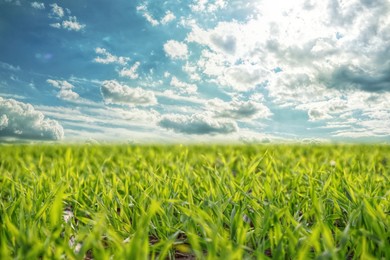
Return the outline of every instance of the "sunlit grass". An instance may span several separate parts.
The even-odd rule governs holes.
[[[390,259],[390,146],[304,146],[263,146],[0,146],[0,259],[16,258],[23,259],[82,259],[86,258],[103,259],[131,259],[176,258],[239,259],[246,258],[303,259],[312,258],[333,259]]]

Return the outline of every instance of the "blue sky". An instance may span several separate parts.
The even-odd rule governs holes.
[[[0,0],[0,137],[1,141],[40,140],[72,142],[263,142],[339,141],[356,142],[388,142],[390,138],[390,18],[390,3],[386,0],[371,1],[363,0],[327,0],[323,1],[297,0],[292,1],[274,0],[243,1],[237,0],[139,1],[113,1],[91,0],[46,1]]]

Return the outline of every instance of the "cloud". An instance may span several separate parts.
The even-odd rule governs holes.
[[[179,93],[188,94],[193,94],[197,92],[197,86],[194,84],[186,83],[181,81],[174,76],[173,76],[171,80],[170,85],[176,88],[178,88],[177,89]]]
[[[142,15],[152,26],[156,26],[160,24],[158,20],[154,19],[152,15],[148,12],[147,7],[146,5],[139,5],[141,6],[137,6],[137,8],[136,8],[138,12],[142,13]]]
[[[69,89],[61,89],[58,94],[57,97],[61,98],[59,99],[70,100],[75,100],[79,99],[79,94]]]
[[[386,125],[388,121],[384,113],[390,110],[389,104],[383,102],[390,92],[390,50],[388,42],[390,38],[390,4],[387,0],[374,2],[357,0],[345,1],[315,1],[299,0],[293,1],[273,0],[251,2],[252,10],[245,21],[232,20],[228,22],[219,22],[214,26],[201,28],[196,21],[186,23],[190,31],[185,38],[185,42],[197,44],[200,50],[191,53],[191,63],[196,65],[196,69],[188,72],[183,68],[188,74],[199,72],[202,80],[206,82],[229,88],[230,95],[241,93],[249,94],[253,91],[264,93],[268,102],[283,109],[293,109],[306,112],[308,121],[328,126],[347,126],[356,129],[356,136],[367,133],[377,136],[389,134],[378,122],[382,120],[382,125]],[[197,1],[197,10],[205,12],[210,1]],[[347,134],[352,131],[330,134]],[[340,118],[348,124],[340,124]],[[379,111],[379,117],[373,111]]]
[[[310,121],[314,121],[328,119],[332,118],[327,112],[321,109],[317,108],[311,108],[310,110],[309,108],[308,114]]]
[[[129,77],[131,79],[137,79],[139,76],[137,72],[138,67],[139,69],[140,63],[141,62],[135,62],[129,69],[123,68],[119,73],[120,76],[125,77]]]
[[[152,26],[165,25],[176,19],[176,17],[172,11],[168,10],[165,14],[161,19],[160,21],[154,18],[152,14],[148,11],[148,9],[147,5],[143,4],[138,6],[137,6],[136,10],[140,13],[142,14],[142,15]]]
[[[49,24],[51,27],[59,29],[61,28],[61,23],[53,23]]]
[[[225,8],[227,4],[226,1],[226,0],[194,0],[192,5],[190,5],[191,10],[194,12],[214,12],[220,9],[221,9]]]
[[[0,68],[7,70],[17,72],[15,71],[19,71],[21,70],[20,66],[16,66],[3,62],[0,61]]]
[[[58,80],[56,80],[48,79],[47,82],[48,83],[52,85],[54,87],[61,89],[72,89],[75,87],[70,83],[66,81]]]
[[[188,48],[186,44],[184,43],[173,40],[168,40],[164,45],[164,50],[165,52],[170,58],[175,59],[186,59],[188,54]]]
[[[113,55],[110,53],[104,48],[96,48],[95,50],[96,54],[102,55],[100,56],[95,58],[93,61],[97,63],[105,64],[109,64],[114,63],[122,65],[125,66],[130,59],[131,58],[118,56]]]
[[[54,4],[50,4],[50,7],[52,7],[51,11],[49,15],[49,17],[60,19],[60,18],[64,17],[65,13],[63,8],[57,4],[55,2]]]
[[[85,24],[81,24],[81,23],[77,21],[77,17],[75,16],[68,16],[67,19],[63,20],[65,17],[65,13],[64,8],[55,3],[50,5],[51,9],[52,8],[49,14],[49,18],[52,18],[58,20],[62,20],[62,21],[49,24],[51,27],[59,29],[65,29],[69,31],[78,31],[83,30],[86,26]],[[68,15],[70,15],[71,11],[69,9],[65,9]],[[35,1],[32,5],[36,3]]]
[[[31,5],[33,8],[43,10],[41,9],[45,9],[45,7],[44,3],[36,2],[32,2]]]
[[[213,135],[218,134],[226,134],[233,133],[238,131],[238,126],[234,121],[226,119],[217,119],[212,117],[212,114],[205,112],[207,113],[203,113],[191,115],[180,115],[176,114],[163,116],[159,123],[161,127],[173,130],[179,133],[201,135],[209,134]]]
[[[260,103],[251,100],[249,101],[236,101],[236,100],[229,102],[225,102],[219,99],[215,98],[207,102],[207,106],[209,111],[213,111],[216,117],[229,118],[239,120],[266,118],[270,117],[272,114],[268,107]]]
[[[145,106],[157,104],[157,99],[152,91],[147,91],[139,87],[135,88],[131,88],[125,85],[123,85],[118,82],[114,80],[104,81],[101,87],[101,92],[105,102],[110,103],[124,104],[133,105],[141,105]]]
[[[162,18],[161,23],[162,24],[166,24],[176,19],[176,17],[171,11],[167,11],[164,17]]]
[[[78,93],[77,93],[72,90],[74,87],[75,86],[68,82],[67,81],[57,80],[48,79],[47,82],[48,83],[57,88],[60,89],[57,95],[57,97],[64,100],[73,101],[77,100],[80,98]]]
[[[80,24],[77,20],[76,16],[69,16],[68,20],[66,20],[62,21],[62,28],[66,29],[70,31],[79,31],[85,28],[87,26],[84,24]]]
[[[57,121],[45,118],[45,116],[40,112],[35,110],[31,104],[19,102],[12,99],[5,99],[0,97],[0,138],[5,138],[9,137],[25,139],[54,140],[61,140],[64,136],[64,131],[62,126]]]

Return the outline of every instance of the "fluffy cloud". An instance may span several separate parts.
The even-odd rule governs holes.
[[[47,82],[48,83],[57,88],[60,89],[57,95],[57,97],[64,100],[73,101],[77,100],[80,98],[78,93],[77,93],[72,90],[74,87],[73,85],[66,81],[48,79]]]
[[[153,26],[157,26],[161,24],[163,25],[167,24],[176,19],[176,17],[173,13],[173,12],[168,10],[165,14],[161,19],[160,21],[154,18],[152,14],[148,11],[148,9],[147,5],[144,4],[142,5],[137,6],[136,10],[140,13],[141,13],[144,18]]]
[[[179,115],[175,114],[173,115],[166,115],[160,120],[159,125],[162,127],[173,130],[179,133],[200,135],[209,134],[213,135],[218,134],[226,134],[233,133],[238,131],[238,126],[234,121],[226,119],[219,119],[213,118],[212,114],[208,113],[201,113],[199,114],[195,114],[190,116],[186,115]]]
[[[74,87],[75,86],[68,82],[67,81],[57,80],[48,79],[47,82],[48,83],[54,87],[60,89],[73,89]]]
[[[158,21],[152,17],[152,15],[148,12],[147,7],[146,5],[139,5],[141,6],[137,6],[137,11],[141,13],[142,13],[143,17],[153,26],[155,26],[159,25],[159,21]]]
[[[168,40],[164,45],[164,50],[165,52],[170,58],[175,59],[186,59],[188,54],[188,48],[186,44],[184,43],[173,40]]]
[[[52,8],[50,13],[49,16],[55,18],[59,19],[60,18],[64,17],[65,13],[63,8],[57,4],[55,3],[53,4],[51,4],[50,7]]]
[[[260,90],[266,94],[269,101],[280,107],[288,107],[307,112],[309,122],[322,120],[322,124],[346,127],[337,121],[341,116],[351,129],[355,129],[358,137],[364,132],[373,135],[379,135],[387,132],[377,123],[381,118],[383,123],[388,122],[384,114],[390,111],[389,106],[382,102],[376,103],[370,99],[379,100],[377,94],[385,96],[390,92],[390,66],[389,59],[390,19],[388,15],[390,8],[390,4],[387,0],[374,2],[357,0],[345,1],[335,1],[331,0],[318,2],[302,0],[291,1],[277,0],[264,0],[252,4],[252,15],[244,22],[234,21],[217,23],[213,28],[201,28],[197,23],[188,23],[191,29],[186,38],[186,42],[198,44],[202,49],[199,56],[193,60],[205,81],[213,82],[220,86],[229,86],[232,92],[242,92]],[[205,10],[209,1],[197,1],[199,9]],[[374,111],[380,111],[380,116],[374,115]]]
[[[66,29],[70,31],[79,31],[85,28],[86,25],[84,24],[80,24],[75,16],[71,16],[66,20],[62,21],[62,28]]]
[[[213,111],[216,117],[229,118],[239,120],[267,118],[272,115],[271,111],[264,105],[251,100],[249,101],[236,101],[236,100],[229,102],[225,102],[219,99],[212,99],[207,103],[207,107],[208,107],[210,111]]]
[[[59,22],[51,23],[50,26],[54,28],[61,29],[65,29],[69,31],[79,31],[85,28],[87,26],[84,24],[82,24],[77,21],[77,17],[75,16],[68,16],[67,20],[63,20],[62,19],[66,18],[65,17],[65,13],[64,8],[55,3],[50,5],[51,9],[52,8],[49,14],[49,17],[57,20],[62,20]],[[44,3],[40,4],[40,3],[35,2],[31,5],[36,8],[35,6],[39,6],[43,5],[43,8],[39,8],[42,9],[44,8]],[[65,9],[68,15],[72,14],[71,13],[70,9]]]
[[[176,17],[171,11],[167,11],[164,17],[162,18],[161,23],[162,24],[166,24],[176,19]]]
[[[52,140],[59,140],[63,138],[64,134],[63,128],[57,121],[45,118],[41,112],[35,110],[33,106],[29,104],[16,101],[12,99],[5,99],[0,97],[0,137],[9,137],[29,139]]]
[[[36,2],[32,2],[31,5],[33,8],[43,10],[41,9],[45,9],[45,7],[44,3]]]
[[[194,84],[186,83],[181,81],[175,77],[172,77],[170,84],[171,86],[175,87],[178,91],[179,93],[186,94],[193,94],[197,92],[197,86]]]
[[[115,103],[133,105],[145,105],[143,106],[153,105],[157,103],[157,99],[152,91],[147,91],[139,87],[135,88],[131,88],[125,85],[123,85],[118,82],[114,80],[104,81],[101,87],[101,92],[105,102],[110,103]]]
[[[192,5],[190,5],[191,10],[195,12],[213,12],[219,9],[226,7],[226,0],[194,0]]]
[[[75,100],[79,99],[79,97],[78,93],[75,92],[70,89],[61,89],[58,94],[57,97],[61,98],[59,99],[70,100]]]
[[[117,56],[113,55],[110,53],[104,48],[96,48],[95,50],[96,54],[101,55],[94,59],[94,62],[99,63],[105,64],[109,64],[114,63],[122,65],[126,65],[130,58],[126,57]]]
[[[120,76],[125,77],[129,77],[131,79],[137,79],[139,76],[137,72],[138,67],[139,69],[140,63],[141,62],[135,62],[131,67],[127,69],[125,68],[122,69],[119,73]]]

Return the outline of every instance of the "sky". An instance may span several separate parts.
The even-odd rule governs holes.
[[[46,1],[0,0],[0,142],[27,141],[152,143],[213,142],[263,143],[274,142],[390,142],[390,1],[386,0],[181,0],[154,1],[150,0],[66,0]]]

